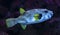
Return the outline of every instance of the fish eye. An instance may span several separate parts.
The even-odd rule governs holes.
[[[48,11],[45,11],[43,12],[48,13]]]

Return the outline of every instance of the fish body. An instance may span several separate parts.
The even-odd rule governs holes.
[[[18,23],[22,25],[20,26],[22,26],[24,30],[28,24],[32,24],[41,23],[52,18],[53,14],[53,11],[51,11],[47,9],[32,9],[30,10],[25,11],[24,15],[18,17],[13,19],[12,18],[6,19],[9,20],[5,22],[7,22],[8,27],[12,27]],[[41,18],[38,18],[39,17]],[[10,21],[10,19],[11,19],[11,20]]]

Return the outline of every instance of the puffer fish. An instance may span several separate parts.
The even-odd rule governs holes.
[[[8,28],[12,27],[17,24],[19,23],[21,26],[23,30],[25,30],[27,26],[27,25],[32,24],[42,23],[43,22],[48,20],[52,18],[53,14],[53,11],[51,11],[47,9],[33,9],[25,11],[22,13],[23,15],[16,18],[10,18],[6,19],[6,23]],[[19,8],[21,9],[20,10],[25,10],[23,9]],[[21,12],[23,11],[19,11]]]

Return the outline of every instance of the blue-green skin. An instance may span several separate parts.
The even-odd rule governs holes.
[[[18,23],[27,24],[31,24],[40,23],[45,21],[49,19],[53,16],[53,12],[49,10],[45,9],[34,9],[26,11],[26,13],[22,16],[21,17],[19,16],[16,21]],[[37,20],[38,21],[33,20],[34,18],[34,14],[42,14],[42,15],[41,19]],[[49,11],[47,13],[43,12],[45,11]],[[24,22],[19,22],[22,21]]]
[[[53,11],[52,11],[45,9],[33,9],[26,11],[23,15],[16,18],[10,19],[11,20],[7,19],[8,21],[6,22],[10,23],[6,25],[12,24],[8,27],[12,27],[18,23],[24,25],[28,26],[26,25],[31,24],[33,24],[40,23],[52,18],[53,14]],[[34,18],[35,13],[36,14],[42,14],[42,15],[41,19],[40,19],[36,21]],[[49,11],[47,13],[44,11]],[[25,29],[25,28],[24,27],[24,29]]]

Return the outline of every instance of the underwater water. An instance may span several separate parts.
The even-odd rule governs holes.
[[[6,35],[60,35],[60,1],[59,0],[26,0],[26,1],[25,0],[0,0],[0,35],[3,35],[4,34],[4,35],[6,34]],[[43,8],[44,9],[46,8],[46,9],[49,9],[50,10],[53,11],[54,14],[54,16],[50,19],[40,24],[39,22],[38,24],[31,24],[31,25],[27,25],[27,28],[25,30],[22,30],[21,26],[19,24],[16,24],[16,25],[10,28],[7,28],[7,26],[6,26],[6,21],[5,21],[7,18],[15,18],[17,17],[20,16],[19,9],[20,7],[24,8],[26,11],[31,9],[35,9],[35,8]],[[2,33],[2,32],[4,32]],[[5,33],[5,34],[4,33]]]

